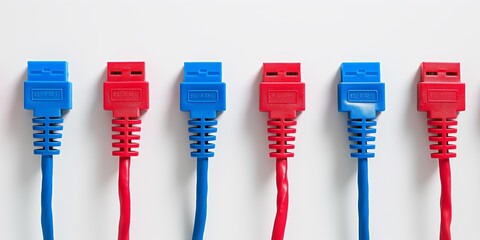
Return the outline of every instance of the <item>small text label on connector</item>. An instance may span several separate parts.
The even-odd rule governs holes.
[[[141,97],[141,90],[139,89],[114,89],[112,90],[111,91],[111,101],[139,101]]]
[[[297,91],[288,91],[276,90],[272,90],[268,92],[268,103],[281,104],[292,104],[297,102]]]
[[[63,96],[62,95],[62,89],[32,89],[31,95],[31,99],[34,100],[40,100],[49,101],[62,100]]]
[[[347,95],[348,102],[357,103],[374,103],[378,101],[378,92],[373,90],[349,90],[348,93],[348,97]]]
[[[214,90],[192,90],[188,91],[188,102],[196,102],[213,103],[218,101],[218,91]]]
[[[452,90],[444,89],[445,90],[437,89],[432,89],[428,91],[428,98],[429,102],[457,102],[458,100],[458,93],[456,90]]]

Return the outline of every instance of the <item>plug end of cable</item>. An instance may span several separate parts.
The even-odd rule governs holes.
[[[212,142],[216,140],[215,134],[217,130],[216,126],[217,122],[216,117],[218,112],[223,112],[226,108],[226,85],[222,81],[222,66],[220,62],[186,62],[184,65],[184,80],[180,85],[180,111],[189,112],[191,119],[188,124],[190,125],[189,131],[191,135],[189,138],[192,142],[189,147],[194,150],[190,153],[193,158],[210,158],[214,156],[214,152],[215,144]]]
[[[114,118],[138,118],[140,115],[140,111],[149,109],[149,84],[145,80],[145,62],[109,62],[107,66],[107,80],[104,84],[104,110],[112,110]]]
[[[193,119],[199,119],[203,118],[208,119],[212,119],[216,118],[218,112],[222,112],[226,110],[226,86],[224,82],[222,82],[222,66],[221,62],[184,62],[184,80],[180,85],[180,111],[190,112],[190,117]]]
[[[377,113],[385,110],[385,84],[380,81],[380,63],[376,62],[359,62],[357,63],[342,63],[341,68],[341,81],[338,86],[338,110],[341,112],[348,112],[351,119],[372,119],[376,118]]]
[[[32,61],[28,63],[28,77],[24,84],[24,109],[33,110],[33,129],[34,131],[33,138],[37,139],[34,143],[34,154],[45,156],[58,155],[60,152],[61,141],[63,126],[62,110],[68,110],[72,108],[72,85],[68,80],[68,64],[64,61]]]
[[[418,111],[422,111],[427,112],[428,118],[439,119],[443,118],[448,119],[453,119],[457,117],[458,112],[465,110],[465,83],[460,82],[460,63],[442,63],[424,62],[421,66],[421,79],[418,85]]]
[[[385,85],[380,78],[380,64],[376,62],[360,62],[356,63],[342,63],[341,68],[341,81],[338,86],[338,108],[339,112],[348,112],[350,120],[348,122],[349,127],[348,131],[351,135],[349,137],[351,153],[351,158],[364,159],[372,158],[376,155],[371,151],[376,148],[374,142],[376,139],[374,136],[376,123],[375,119],[378,113],[385,110]]]
[[[301,80],[300,63],[263,63],[263,80],[260,84],[260,96],[259,107],[260,111],[269,113],[269,119],[295,119],[298,111],[305,111],[305,84]]]
[[[70,110],[72,107],[72,84],[68,80],[68,63],[64,61],[28,61],[27,79],[24,83],[24,108],[28,110],[33,110],[34,117],[61,117],[61,110]]]
[[[112,121],[113,126],[111,131],[115,132],[112,136],[113,141],[112,146],[115,150],[112,153],[113,156],[126,157],[138,156],[138,152],[133,149],[139,148],[139,143],[135,142],[141,138],[138,133],[141,129],[139,125],[141,124],[140,115],[140,111],[147,110],[149,106],[149,84],[145,80],[145,62],[109,62],[107,66],[107,81],[104,82],[104,110],[112,110],[114,119]]]

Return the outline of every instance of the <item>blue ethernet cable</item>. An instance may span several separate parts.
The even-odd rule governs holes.
[[[62,110],[68,110],[72,108],[72,85],[68,80],[67,62],[61,61],[30,61],[28,64],[28,76],[24,84],[24,108],[28,110],[33,110],[33,138],[39,140],[34,142],[35,149],[33,154],[41,155],[42,185],[41,196],[41,221],[43,236],[43,240],[54,240],[52,201],[53,159],[53,155],[57,155],[61,152],[58,148],[61,144],[60,140],[62,136],[61,132],[63,123]]]
[[[369,225],[369,208],[368,165],[368,159],[376,156],[369,150],[376,149],[374,144],[375,138],[373,135],[376,131],[376,118],[378,113],[385,110],[385,84],[380,81],[380,63],[375,63],[360,62],[358,63],[342,63],[341,68],[341,82],[338,86],[338,112],[348,112],[349,117],[348,124],[349,126],[348,131],[351,135],[348,140],[351,141],[350,148],[352,150],[351,157],[358,159],[358,205],[359,227],[359,240],[370,240]]]
[[[180,85],[180,111],[190,112],[190,119],[188,123],[190,135],[189,140],[193,142],[189,145],[192,150],[191,157],[197,158],[197,187],[196,210],[192,240],[202,240],[205,228],[207,212],[208,170],[208,159],[214,156],[213,150],[215,146],[212,142],[216,139],[215,135],[217,122],[217,112],[222,112],[226,110],[226,85],[222,81],[222,66],[220,62],[184,62],[184,81]]]

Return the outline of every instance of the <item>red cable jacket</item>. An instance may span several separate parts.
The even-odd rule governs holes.
[[[288,209],[288,202],[289,198],[288,189],[288,179],[287,172],[288,166],[286,158],[280,158],[276,160],[276,172],[277,196],[277,213],[275,219],[272,236],[272,240],[284,240],[284,235],[287,217]]]
[[[439,168],[441,184],[441,197],[440,201],[441,209],[441,217],[440,236],[440,240],[451,240],[451,235],[450,228],[452,217],[451,189],[451,175],[450,164],[449,159],[439,159]]]
[[[118,235],[118,240],[129,240],[130,215],[130,191],[129,186],[130,164],[130,157],[120,157],[119,162],[119,174],[118,185],[119,189],[120,211],[120,217]]]

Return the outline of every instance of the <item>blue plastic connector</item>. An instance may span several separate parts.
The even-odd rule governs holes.
[[[58,155],[60,151],[56,148],[62,144],[59,140],[62,136],[60,132],[63,128],[62,110],[68,110],[72,108],[72,85],[68,80],[68,75],[67,62],[63,61],[30,61],[28,64],[28,78],[24,83],[24,109],[33,110],[33,130],[37,132],[33,134],[34,139],[40,139],[34,142],[34,146],[39,147],[34,150],[34,154],[47,156],[50,155]]]
[[[225,95],[226,87],[221,78],[221,62],[186,62],[184,65],[184,81],[180,85],[180,107],[181,111],[190,112],[190,118],[189,125],[193,127],[188,128],[192,134],[189,139],[193,142],[190,146],[194,150],[191,154],[192,157],[199,158],[207,158],[215,156],[212,151],[215,146],[212,142],[217,138],[213,135],[217,130],[214,125],[218,125],[216,119],[217,113],[226,109],[226,99]]]
[[[186,62],[184,65],[184,81],[180,85],[180,107],[181,111],[189,111],[191,119],[198,119],[203,118],[212,119],[216,117],[218,112],[225,111],[226,107],[226,88],[225,83],[222,82],[222,67],[221,62]]]
[[[28,64],[28,77],[24,84],[24,109],[33,110],[33,117],[61,117],[61,110],[68,110],[72,108],[72,84],[68,80],[68,63],[64,61],[30,61]]]
[[[341,112],[348,112],[350,119],[373,119],[376,117],[377,113],[385,110],[385,87],[384,83],[380,82],[380,63],[342,63],[341,70],[341,82],[338,86],[338,110]]]
[[[385,110],[385,84],[380,81],[380,63],[342,63],[341,70],[342,79],[338,86],[338,110],[341,112],[349,112],[349,119],[348,123],[349,127],[348,132],[352,134],[348,139],[353,143],[349,146],[352,150],[351,156],[354,158],[373,158],[375,154],[367,151],[370,149],[374,149],[376,145],[368,143],[375,141],[374,133],[376,133],[376,120],[377,113]]]

